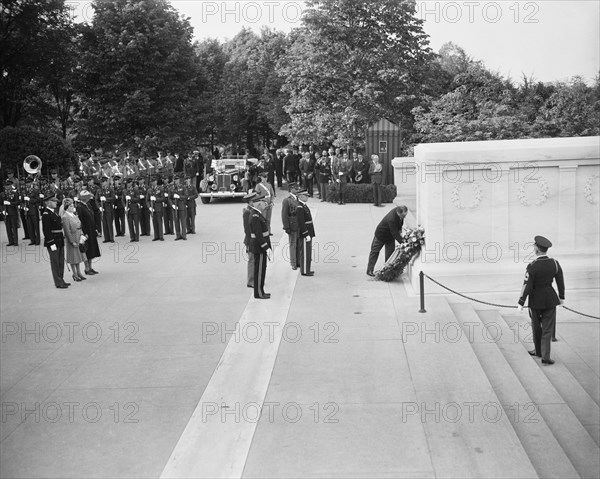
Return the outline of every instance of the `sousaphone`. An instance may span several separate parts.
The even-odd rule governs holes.
[[[24,159],[23,163],[23,167],[25,171],[29,174],[33,175],[37,175],[41,171],[42,167],[42,160],[38,156],[34,155],[29,155]]]

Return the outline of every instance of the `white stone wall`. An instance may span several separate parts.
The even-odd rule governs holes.
[[[567,289],[599,288],[600,250],[600,137],[565,138],[424,144],[415,147],[414,165],[416,222],[425,228],[427,245],[411,270],[413,286],[418,284],[418,272],[422,270],[452,288],[467,292],[490,291],[519,291],[526,264],[533,259],[532,244],[534,235],[544,235],[554,243],[548,254],[558,259],[564,269]],[[407,178],[408,158],[397,162],[399,174]],[[439,292],[429,283],[428,290]]]

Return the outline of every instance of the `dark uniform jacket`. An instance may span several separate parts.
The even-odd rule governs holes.
[[[257,210],[254,210],[250,221],[251,236],[250,241],[249,252],[256,254],[266,253],[271,247],[269,232],[266,220]]]
[[[565,291],[563,273],[559,263],[555,260],[544,255],[538,257],[527,266],[523,287],[521,292],[521,296],[518,302],[520,305],[524,305],[526,299],[529,295],[528,307],[534,309],[547,309],[552,308],[560,304],[560,299],[565,299]],[[553,280],[556,280],[559,293],[557,297],[556,292],[552,286]]]
[[[254,210],[249,206],[243,209],[243,215],[244,239],[244,245],[249,248],[251,237],[251,220]]]
[[[293,232],[298,231],[298,228],[296,214],[296,208],[298,204],[297,199],[293,194],[282,200],[282,219],[283,227],[284,231],[289,232]]]
[[[298,229],[299,235],[305,238],[306,236],[315,237],[315,232],[311,212],[307,205],[299,202],[297,209],[297,216]]]
[[[401,233],[403,225],[403,219],[400,219],[397,213],[399,208],[393,208],[381,221],[375,231],[375,237],[385,243],[387,243],[395,240],[401,244],[402,241]]]
[[[7,192],[0,193],[0,207],[2,212],[6,212],[7,216],[18,216],[19,195],[17,191],[13,189]],[[3,201],[7,201],[10,205],[5,205]]]
[[[55,244],[58,249],[64,247],[64,240],[62,222],[60,217],[55,212],[48,208],[45,208],[42,214],[42,228],[44,236],[44,246],[48,248]]]

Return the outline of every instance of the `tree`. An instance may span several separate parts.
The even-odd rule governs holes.
[[[105,147],[139,148],[145,137],[157,137],[160,144],[166,148],[181,148],[193,134],[192,128],[193,120],[188,106],[198,94],[196,89],[197,65],[191,41],[193,30],[188,20],[180,17],[166,0],[105,0],[93,2],[95,14],[92,24],[84,32],[82,41],[84,48],[79,88],[87,94],[82,106],[80,128],[83,141]]]
[[[297,143],[321,143],[325,141],[350,147],[362,145],[366,128],[381,117],[385,117],[410,129],[412,122],[411,109],[418,104],[418,96],[428,93],[428,73],[433,56],[428,46],[428,38],[422,29],[423,21],[416,17],[415,1],[389,0],[309,0],[303,20],[303,30],[292,33],[293,45],[279,67],[285,81],[284,89],[291,97],[286,109],[292,120],[281,128],[281,132]]]
[[[515,89],[511,82],[487,70],[479,64],[471,64],[464,73],[458,74],[453,81],[453,90],[430,103],[428,107],[418,107],[413,110],[415,117],[415,127],[420,136],[420,142],[443,142],[522,138],[528,136],[529,126],[518,106]]]
[[[53,63],[61,58],[63,52],[58,52],[53,46],[57,45],[57,41],[70,27],[69,11],[64,0],[2,0],[2,14],[0,18],[0,89],[0,126],[16,126],[30,107],[38,103],[44,90],[40,87],[44,84],[43,77],[50,70]]]

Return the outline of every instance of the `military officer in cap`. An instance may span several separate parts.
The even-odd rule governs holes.
[[[252,209],[252,216],[250,220],[250,251],[254,256],[254,297],[258,299],[270,299],[270,294],[264,292],[264,287],[267,263],[268,258],[267,254],[271,246],[268,228],[266,220],[262,213],[267,205],[263,197],[257,195],[250,199],[250,206]]]
[[[9,241],[7,246],[18,246],[18,214],[19,196],[13,183],[11,180],[6,180],[4,186],[4,191],[1,195],[0,207],[3,215],[7,233],[8,241]]]
[[[44,245],[48,250],[51,266],[51,271],[56,288],[64,289],[68,287],[71,283],[66,283],[63,278],[64,274],[64,240],[62,223],[61,219],[55,211],[57,207],[57,198],[53,196],[49,196],[44,199],[46,207],[42,214],[42,228],[44,235]]]
[[[553,244],[543,236],[534,236],[534,250],[537,258],[528,265],[520,297],[518,301],[518,308],[521,312],[528,296],[529,298],[528,305],[532,328],[535,350],[529,351],[530,355],[542,358],[542,363],[550,365],[555,363],[550,357],[551,341],[556,321],[556,306],[564,303],[565,295],[563,272],[558,261],[547,256],[547,251]],[[558,295],[552,286],[553,280],[557,283]]]
[[[297,254],[302,276],[313,276],[314,272],[311,269],[312,243],[315,233],[311,212],[307,204],[309,193],[305,188],[297,193],[298,200],[297,213],[296,215],[298,227],[298,250]]]
[[[289,183],[289,196],[283,199],[281,212],[284,231],[288,234],[289,242],[289,248],[290,262],[293,270],[297,270],[299,265],[297,255],[298,226],[296,217],[298,202],[296,194],[298,190],[297,183]]]

